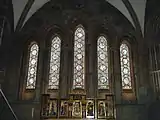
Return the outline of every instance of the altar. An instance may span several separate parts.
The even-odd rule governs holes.
[[[111,119],[111,120],[115,119],[115,110],[114,99],[114,95],[110,94],[106,94],[105,97],[105,99],[87,98],[86,97],[86,93],[82,90],[73,90],[73,91],[69,93],[69,98],[64,99],[50,98],[50,94],[43,94],[42,96],[41,103],[41,119],[81,119]]]

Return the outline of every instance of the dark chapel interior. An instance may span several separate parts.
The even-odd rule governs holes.
[[[95,119],[118,120],[160,120],[160,39],[160,0],[0,0],[0,120],[42,120],[65,119]]]

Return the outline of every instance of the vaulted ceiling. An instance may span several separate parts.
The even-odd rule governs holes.
[[[144,28],[145,16],[146,0],[107,0],[105,1],[109,3],[121,12],[131,23],[134,27],[136,27],[136,23],[138,23],[142,32],[143,35],[144,31]],[[46,3],[51,0],[12,0],[14,12],[14,28],[16,28],[18,22],[21,17],[22,13],[26,12],[26,9],[28,9],[26,15],[23,19],[22,27],[30,17],[39,9]]]

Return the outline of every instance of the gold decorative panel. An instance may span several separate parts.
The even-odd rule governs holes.
[[[68,102],[70,102],[66,99],[67,100],[62,99],[64,100],[60,100],[60,107],[59,116],[62,117],[68,118]]]
[[[72,117],[75,118],[82,118],[82,102],[80,100],[76,100],[73,102],[73,106]]]
[[[42,104],[41,111],[41,118],[45,119],[52,118],[69,118],[76,119],[74,118],[81,119],[114,119],[115,113],[114,114],[115,109],[113,95],[107,95],[106,94],[105,99],[90,99],[85,97],[87,96],[83,95],[77,94],[77,97],[76,94],[70,94],[70,95],[69,99],[56,99],[50,98],[50,95],[48,94],[42,96],[42,101],[41,99]]]
[[[94,118],[95,116],[95,107],[94,100],[90,99],[91,100],[86,100],[86,118]]]
[[[97,117],[100,118],[106,118],[107,117],[106,113],[107,115],[106,108],[106,100],[104,99],[100,99],[102,100],[97,100]]]

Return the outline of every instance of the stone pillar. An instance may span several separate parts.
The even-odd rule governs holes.
[[[92,80],[91,78],[93,85],[93,87],[94,97],[97,98],[99,92],[98,89],[98,79],[97,64],[97,43],[96,45],[97,39],[96,42],[92,44],[92,49],[91,54],[92,58],[91,56],[92,64],[90,64],[92,67]]]
[[[117,120],[121,120],[121,116],[122,112],[121,114],[122,109],[120,105],[121,105],[122,97],[121,81],[120,70],[120,62],[119,57],[120,57],[119,53],[119,49],[117,48],[111,48],[111,60],[113,67],[113,72],[111,76],[113,82],[112,85],[113,83],[113,88],[112,88],[114,92],[115,100],[116,113],[114,114],[116,114],[116,118]]]
[[[94,95],[95,91],[94,83],[93,72],[93,59],[94,61],[93,56],[93,50],[92,52],[93,48],[92,50],[93,47],[91,46],[94,46],[89,43],[87,46],[88,47],[87,51],[88,50],[86,57],[87,55],[87,63],[86,61],[87,65],[86,66],[88,67],[88,71],[86,71],[87,75],[86,73],[87,77],[86,78],[86,83],[87,97],[92,98],[94,98],[95,94]]]
[[[111,75],[113,79],[114,83],[115,88],[114,86],[113,90],[114,89],[115,98],[115,102],[116,104],[120,104],[121,102],[121,98],[122,92],[121,87],[121,83],[120,68],[120,62],[119,57],[120,59],[119,50],[120,49],[112,48],[111,49],[111,57],[113,58],[111,58],[113,62],[112,65],[113,63],[113,74]]]
[[[139,72],[138,70],[139,75],[137,76],[139,76],[140,86],[138,87],[145,86],[149,86],[149,76],[148,72],[149,74],[148,70],[149,72],[148,61],[148,50],[144,42],[140,42],[138,46],[138,64]]]
[[[68,49],[68,55],[67,53],[68,61],[68,62],[66,66],[67,66],[67,71],[66,71],[68,83],[67,86],[68,86],[67,90],[68,88],[68,92],[71,92],[73,85],[73,65],[74,67],[73,63],[74,65],[73,58],[73,52],[71,48],[71,45]]]
[[[138,46],[138,54],[137,58],[138,56],[137,69],[138,69],[137,72],[137,81],[135,82],[138,82],[137,87],[137,92],[138,102],[142,104],[143,104],[150,101],[152,98],[153,100],[153,95],[149,94],[153,92],[152,89],[149,89],[151,85],[150,84],[149,68],[148,54],[148,50],[144,42],[144,45],[143,42],[140,42]]]
[[[68,82],[68,78],[67,80],[68,76],[68,68],[69,66],[68,65],[69,61],[68,56],[69,58],[68,53],[68,49],[70,48],[66,47],[61,48],[63,49],[63,51],[61,59],[61,69],[60,84],[60,98],[67,98],[68,92],[68,86],[69,88]]]
[[[39,51],[38,61],[37,68],[37,79],[36,83],[35,96],[34,100],[38,102],[40,101],[41,93],[41,82],[43,74],[42,75],[43,71],[43,49],[40,49],[41,47],[40,45]]]
[[[50,61],[48,56],[49,50],[50,52],[49,46],[47,49],[46,47],[43,55],[44,56],[43,59],[43,74],[41,82],[42,83],[41,92],[43,94],[47,94],[48,88],[48,82],[49,84],[48,77],[48,71],[49,61]]]
[[[6,68],[7,68],[5,71],[5,80],[3,85],[5,86],[3,88],[5,92],[5,96],[6,95],[8,99],[12,100],[16,100],[18,98],[19,88],[19,83],[20,77],[19,79],[20,73],[20,68],[21,70],[20,63],[20,50],[18,45],[16,45],[16,46],[12,48],[12,50],[10,54],[8,54],[8,57],[6,61],[7,61],[6,64],[7,62],[6,66],[7,64]],[[12,61],[9,60],[12,58]],[[9,86],[9,90],[8,88]]]
[[[94,42],[95,39],[93,35],[93,30],[92,30],[94,25],[91,23],[88,28],[88,31],[86,33],[86,49],[85,53],[86,51],[85,57],[86,55],[85,59],[86,58],[85,64],[86,80],[85,78],[86,83],[85,81],[86,85],[86,93],[88,94],[86,94],[88,98],[94,98],[95,96],[95,86],[94,84],[96,79],[94,79],[94,66],[95,66],[94,62],[96,58],[95,56],[96,52],[94,50],[97,48],[93,45],[95,45]]]

